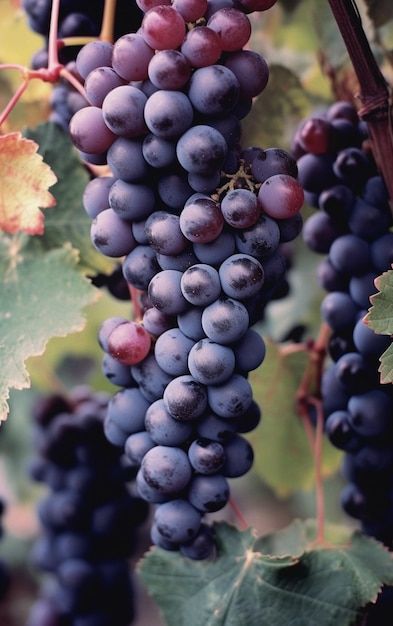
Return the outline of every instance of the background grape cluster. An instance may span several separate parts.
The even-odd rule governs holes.
[[[392,342],[390,336],[377,334],[365,323],[364,318],[370,306],[370,296],[376,293],[375,279],[392,267],[393,253],[392,217],[385,185],[378,173],[369,148],[364,124],[358,121],[357,111],[347,103],[337,102],[324,112],[304,120],[298,129],[293,142],[293,149],[298,158],[299,177],[311,205],[318,209],[305,223],[303,233],[306,244],[317,253],[325,255],[317,270],[320,286],[328,292],[321,303],[321,318],[332,329],[328,349],[331,362],[323,374],[321,390],[325,422],[325,432],[332,444],[344,452],[342,471],[347,483],[341,494],[341,506],[348,515],[360,521],[362,530],[392,548],[392,508],[391,503],[393,459],[393,398],[391,386],[380,382],[380,357]],[[383,613],[391,609],[391,595],[388,588],[370,615],[368,624],[378,623]]]
[[[103,422],[108,400],[107,394],[93,392],[89,387],[75,387],[69,397],[58,395],[46,396],[37,400],[33,414],[34,423],[33,438],[35,454],[30,460],[29,473],[34,480],[46,486],[47,494],[38,502],[37,509],[41,532],[33,548],[32,560],[35,567],[47,576],[38,597],[31,607],[27,626],[43,626],[54,624],[65,626],[127,626],[134,616],[133,589],[129,561],[137,542],[136,527],[145,520],[148,512],[146,503],[133,495],[126,484],[132,478],[119,450],[108,442],[103,431]]]

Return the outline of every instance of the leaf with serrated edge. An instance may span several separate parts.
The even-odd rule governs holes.
[[[378,292],[369,297],[372,305],[364,319],[365,323],[377,333],[382,334],[393,335],[393,270],[389,270],[375,279],[375,284]]]
[[[80,251],[80,264],[89,271],[109,273],[114,265],[114,260],[104,256],[95,249],[91,241],[90,231],[92,219],[88,216],[83,207],[82,197],[84,189],[90,179],[89,175],[69,137],[59,126],[51,122],[47,122],[38,126],[35,130],[28,129],[24,131],[24,135],[36,141],[39,145],[39,152],[56,173],[59,182],[51,189],[57,201],[56,209],[46,216],[44,234],[42,238],[42,245],[48,249],[60,247],[66,242],[70,242],[72,246]]]
[[[303,531],[297,521],[295,531],[290,527],[286,532],[294,535],[295,555],[285,554],[285,550],[279,549],[279,555],[265,555],[259,550],[264,547],[263,539],[258,539],[251,528],[241,532],[225,523],[215,524],[218,556],[215,560],[193,561],[172,552],[153,547],[139,565],[138,572],[149,593],[159,606],[168,626],[270,626],[280,624],[295,626],[333,626],[349,626],[355,623],[362,607],[375,600],[382,584],[393,584],[393,560],[391,555],[379,542],[355,532],[347,544],[331,549],[311,548],[307,528]],[[289,543],[283,532],[281,542]],[[296,535],[300,537],[296,546]]]
[[[308,361],[308,356],[302,352],[287,354],[277,345],[266,339],[267,354],[261,368],[249,373],[255,399],[262,409],[263,418],[259,427],[248,436],[257,453],[252,470],[280,496],[286,496],[298,490],[311,488],[315,480],[314,462],[305,431],[295,406],[295,397]],[[342,454],[325,440],[323,452],[323,472],[325,476],[332,474],[338,468]]]
[[[85,321],[82,311],[83,307],[95,301],[100,294],[77,269],[78,253],[69,246],[44,252],[39,244],[35,245],[30,241],[28,248],[22,244],[27,242],[19,237],[3,236],[0,240],[0,274],[2,278],[2,286],[0,292],[0,419],[4,420],[8,413],[9,388],[20,389],[29,387],[30,380],[23,362],[29,357],[42,354],[48,339],[53,336],[63,336],[83,329]]]
[[[375,284],[378,291],[370,297],[371,307],[364,318],[364,323],[378,334],[393,335],[393,270],[389,270],[375,279]],[[385,384],[393,382],[393,347],[391,344],[381,356],[379,370],[381,383]]]
[[[382,384],[393,383],[393,345],[391,344],[380,357],[380,365],[378,370],[381,375],[380,377],[380,381]]]
[[[0,136],[0,229],[8,233],[16,233],[20,231],[33,235],[41,235],[44,231],[44,215],[40,209],[53,207],[56,202],[54,197],[47,189],[57,182],[56,176],[49,166],[37,152],[39,146],[36,142],[22,137],[21,133],[15,132]]]

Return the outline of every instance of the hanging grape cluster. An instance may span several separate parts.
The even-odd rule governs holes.
[[[138,470],[136,484],[142,497],[156,505],[151,534],[153,542],[166,549],[177,549],[194,558],[207,558],[215,547],[211,531],[203,520],[205,514],[224,508],[230,497],[229,479],[245,474],[253,464],[253,450],[244,435],[260,421],[260,410],[254,400],[247,373],[260,365],[266,353],[263,339],[251,326],[262,317],[266,302],[285,293],[287,261],[283,244],[297,237],[302,227],[303,190],[298,182],[296,160],[282,149],[240,148],[242,119],[250,112],[253,98],[265,90],[270,72],[262,56],[245,48],[251,33],[250,11],[267,9],[271,2],[250,6],[181,0],[152,7],[139,3],[144,15],[140,30],[119,37],[114,45],[104,42],[88,43],[79,53],[75,63],[91,105],[76,112],[69,125],[71,139],[87,161],[109,165],[110,175],[96,178],[87,185],[83,199],[85,209],[92,219],[91,233],[93,245],[104,255],[122,259],[122,270],[140,313],[140,320],[111,317],[102,324],[98,339],[104,351],[103,373],[121,389],[110,400],[105,425],[106,437],[121,448]]]

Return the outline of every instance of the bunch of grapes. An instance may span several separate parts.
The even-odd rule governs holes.
[[[132,495],[125,482],[131,478],[119,450],[109,443],[103,432],[103,424],[108,398],[106,394],[95,393],[85,387],[76,387],[68,397],[53,395],[41,399],[35,404],[33,439],[36,453],[30,464],[30,474],[37,481],[48,486],[48,493],[38,504],[38,517],[43,529],[33,548],[33,563],[42,571],[51,575],[30,611],[28,626],[128,626],[134,613],[132,586],[128,560],[135,547],[136,527],[146,518],[147,508],[145,501]]]
[[[378,372],[380,356],[391,343],[391,337],[377,334],[365,324],[364,317],[370,305],[370,296],[376,292],[375,278],[392,267],[393,247],[392,217],[385,185],[378,174],[370,152],[363,123],[358,121],[357,112],[350,104],[338,102],[332,105],[325,113],[306,119],[298,129],[294,142],[294,150],[298,157],[299,179],[305,188],[309,201],[319,210],[306,221],[303,232],[305,241],[313,251],[326,255],[318,267],[319,284],[328,292],[321,303],[321,317],[332,329],[329,352],[333,362],[323,375],[322,394],[326,433],[333,445],[345,452],[343,472],[348,484],[342,492],[341,503],[346,513],[360,521],[364,532],[382,541],[391,549],[393,544],[392,524],[393,508],[391,503],[393,468],[393,396],[391,385],[381,385]]]
[[[104,426],[107,439],[121,448],[137,471],[136,484],[141,497],[156,505],[151,534],[153,543],[197,559],[208,558],[214,551],[214,539],[203,515],[224,508],[230,497],[229,479],[246,474],[253,462],[253,450],[244,435],[257,425],[262,414],[254,399],[247,373],[261,365],[265,355],[264,339],[250,327],[261,318],[265,304],[282,290],[287,266],[283,244],[297,237],[303,223],[299,212],[305,196],[298,182],[296,160],[282,149],[240,148],[241,120],[251,109],[253,98],[262,92],[268,81],[268,65],[258,53],[244,49],[252,32],[248,12],[269,8],[274,2],[217,3],[212,0],[179,0],[166,4],[138,3],[144,13],[140,31],[122,36],[113,45],[103,42],[89,43],[79,53],[75,62],[91,105],[78,111],[70,121],[70,137],[85,159],[109,165],[111,175],[96,178],[87,185],[82,202],[92,219],[91,236],[96,249],[111,258],[123,257],[122,270],[141,315],[136,321],[111,316],[102,325],[98,339],[104,351],[103,372],[120,389],[110,400]]]

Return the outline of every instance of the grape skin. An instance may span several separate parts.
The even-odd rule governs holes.
[[[142,323],[136,325],[150,342],[145,355],[137,359],[130,353],[139,349],[135,338],[121,339],[121,332],[130,322],[114,323],[108,340],[110,324],[101,332],[107,371],[114,381],[125,381],[124,396],[138,400],[138,410],[133,421],[130,408],[115,410],[121,396],[115,396],[104,424],[107,437],[117,446],[123,447],[136,476],[136,489],[148,501],[157,505],[151,532],[153,541],[167,550],[179,549],[194,558],[208,558],[214,549],[213,536],[201,522],[202,514],[224,507],[229,499],[229,487],[225,476],[241,476],[252,466],[252,448],[238,432],[247,433],[260,422],[261,413],[253,399],[247,372],[263,363],[266,348],[260,335],[250,328],[271,292],[282,281],[287,267],[279,243],[292,240],[299,232],[298,201],[300,195],[293,158],[283,150],[256,151],[267,156],[264,171],[271,178],[283,176],[296,200],[296,210],[289,202],[282,185],[281,225],[264,210],[252,179],[250,188],[216,192],[239,168],[240,120],[250,111],[252,99],[265,88],[270,72],[262,56],[243,49],[251,34],[251,23],[245,7],[236,8],[229,2],[175,0],[174,4],[137,0],[145,14],[140,31],[120,37],[113,46],[110,68],[97,71],[104,78],[96,96],[103,96],[108,75],[108,90],[101,103],[107,125],[119,135],[92,160],[107,162],[115,180],[107,191],[108,206],[96,212],[127,228],[115,234],[118,241],[127,234],[132,242],[128,249],[112,242],[108,252],[123,251],[122,273],[129,286],[142,292],[135,297],[141,308]],[[190,14],[205,18],[205,24],[186,31],[185,22]],[[204,485],[196,479],[204,472],[210,480]],[[128,363],[130,374],[126,376],[123,363]],[[265,4],[259,3],[256,10],[265,10]]]

